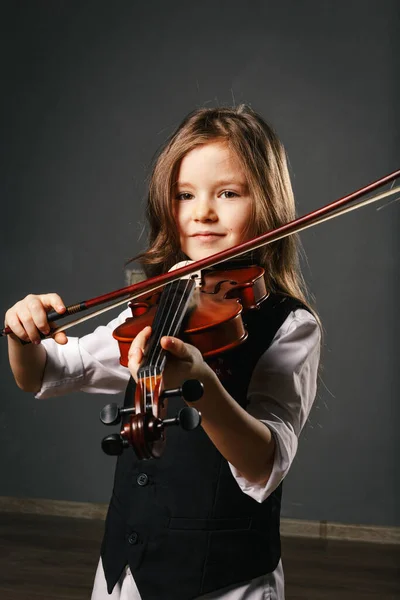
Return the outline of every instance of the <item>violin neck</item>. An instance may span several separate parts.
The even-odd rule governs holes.
[[[163,336],[177,336],[181,329],[184,318],[191,304],[191,302],[196,285],[194,280],[190,278],[176,281],[166,285],[161,294],[153,324],[153,330],[147,347],[146,352],[138,371],[138,378],[159,375],[163,372],[166,358],[166,351],[161,348],[160,341]]]

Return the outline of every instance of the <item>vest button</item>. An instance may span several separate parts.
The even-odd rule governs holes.
[[[135,532],[133,532],[129,535],[128,540],[129,544],[133,545],[137,544],[138,540],[138,534]]]
[[[136,480],[139,486],[146,486],[148,483],[149,482],[149,478],[147,474],[145,473],[141,473],[137,476],[137,480]]]

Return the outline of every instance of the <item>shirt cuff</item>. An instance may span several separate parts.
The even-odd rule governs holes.
[[[46,355],[45,376],[43,380],[41,388],[35,395],[36,398],[43,399],[63,395],[74,391],[82,385],[84,378],[84,367],[79,349],[78,338],[69,337],[67,344],[61,346],[51,339],[46,339],[41,342],[46,351]]]
[[[271,474],[266,484],[257,484],[250,482],[230,463],[228,463],[233,476],[243,493],[244,493],[260,503],[266,500],[269,496],[280,484],[286,475],[289,469],[297,450],[298,443],[298,439],[294,432],[286,424],[279,424],[262,421],[267,425],[275,439],[275,450],[273,466]]]

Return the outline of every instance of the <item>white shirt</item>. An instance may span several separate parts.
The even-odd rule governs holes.
[[[315,397],[320,349],[320,329],[314,317],[303,308],[291,312],[276,334],[270,346],[259,360],[252,375],[248,390],[248,402],[247,411],[269,427],[276,439],[276,448],[272,472],[266,486],[251,484],[230,464],[231,471],[242,491],[259,502],[264,501],[280,483],[287,473],[296,453],[299,435],[307,419]],[[41,398],[63,395],[75,391],[94,393],[111,394],[124,392],[130,376],[128,369],[120,365],[118,343],[112,336],[112,331],[130,315],[130,309],[126,309],[107,325],[98,327],[94,332],[81,338],[70,337],[68,343],[62,346],[50,339],[42,341],[47,353],[47,359],[42,386],[36,397]],[[263,599],[263,588],[257,586],[260,594],[253,597]]]

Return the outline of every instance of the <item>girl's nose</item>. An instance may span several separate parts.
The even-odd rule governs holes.
[[[210,198],[198,198],[193,207],[193,213],[192,213],[194,221],[213,221],[217,220],[217,214],[213,203]]]

